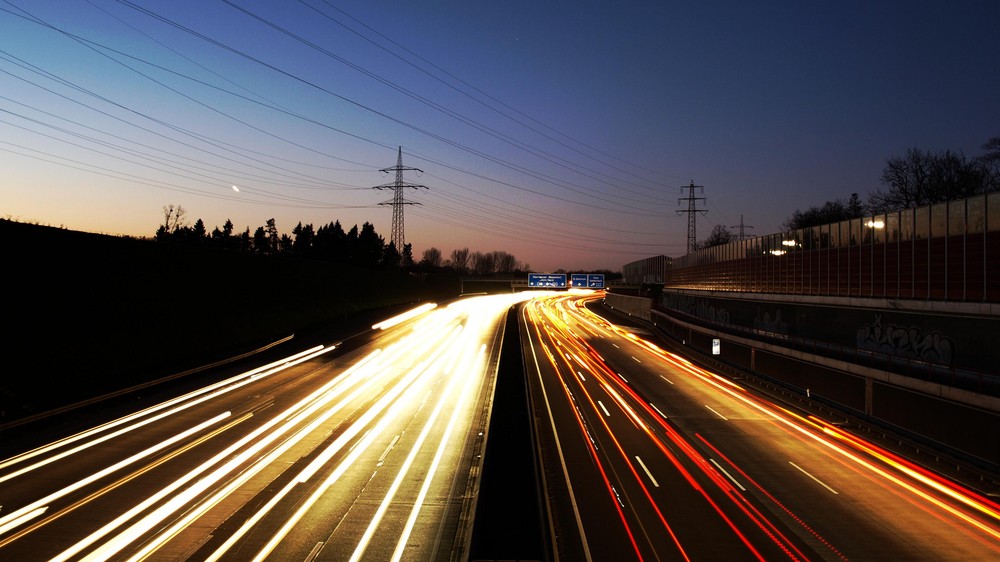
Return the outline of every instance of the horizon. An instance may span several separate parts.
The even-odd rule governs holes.
[[[4,216],[88,232],[152,237],[167,205],[180,205],[210,230],[230,219],[240,232],[274,218],[280,233],[290,233],[295,224],[371,224],[388,241],[392,228],[391,192],[376,189],[394,181],[387,173],[402,150],[405,182],[421,186],[404,190],[405,237],[417,261],[427,248],[508,252],[537,271],[618,270],[627,263],[655,255],[680,256],[687,251],[687,218],[680,203],[689,182],[698,185],[697,241],[702,242],[716,224],[733,230],[742,223],[753,237],[776,233],[793,212],[877,190],[886,160],[913,148],[978,156],[982,143],[998,135],[1000,75],[986,71],[1000,56],[991,25],[1000,18],[997,3],[801,5],[790,1],[761,7],[729,2],[695,6],[667,6],[653,2],[565,7],[521,2],[499,6],[443,0],[429,4],[346,2],[336,6],[284,5],[266,0],[214,3],[184,1],[154,8],[97,0],[72,6],[46,1],[0,9],[6,40],[0,59],[1,162],[6,172],[0,188]]]

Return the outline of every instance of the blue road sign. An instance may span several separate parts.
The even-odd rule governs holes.
[[[566,274],[528,273],[528,283],[529,287],[567,288],[567,278]]]

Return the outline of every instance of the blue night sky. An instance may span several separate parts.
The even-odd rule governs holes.
[[[972,158],[990,137],[1000,136],[1000,2],[765,2],[555,2],[260,0],[143,1],[2,0],[0,20],[0,217],[103,233],[151,236],[161,222],[164,205],[181,205],[191,223],[201,217],[210,230],[230,219],[238,231],[255,229],[271,217],[284,234],[300,222],[319,226],[339,219],[346,228],[369,221],[389,241],[392,192],[370,189],[395,179],[377,170],[395,165],[399,145],[405,165],[423,169],[404,178],[429,188],[406,191],[405,232],[417,260],[427,248],[507,251],[536,270],[619,268],[624,263],[652,255],[682,256],[686,249],[687,218],[675,211],[688,183],[704,186],[697,236],[702,240],[715,224],[753,226],[752,235],[773,234],[795,210],[876,190],[886,159],[912,148],[960,151]]]

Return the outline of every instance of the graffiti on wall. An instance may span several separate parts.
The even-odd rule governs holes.
[[[661,302],[666,308],[678,310],[695,317],[712,323],[725,325],[731,323],[730,312],[725,306],[714,304],[702,299],[685,298],[674,295],[668,295],[664,294],[661,298]]]
[[[781,308],[776,308],[773,312],[769,311],[763,311],[758,306],[753,322],[753,326],[755,330],[777,334],[787,335],[789,332],[788,323],[782,319]]]
[[[861,349],[940,364],[950,366],[954,357],[954,342],[937,331],[925,332],[915,326],[905,327],[890,325],[882,325],[882,314],[876,314],[874,323],[865,325],[857,331],[857,347]]]
[[[713,323],[720,324],[730,324],[730,317],[729,312],[725,307],[709,304],[703,301],[699,301],[697,306],[696,315],[701,318]]]

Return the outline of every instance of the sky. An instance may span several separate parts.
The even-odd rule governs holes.
[[[697,196],[696,237],[702,241],[717,224],[753,235],[775,234],[795,211],[879,189],[884,162],[910,148],[978,155],[987,139],[1000,135],[1000,1],[771,2],[379,0],[116,0],[0,0],[0,218],[116,235],[153,236],[168,205],[183,207],[189,223],[202,218],[209,231],[231,220],[240,233],[274,219],[280,232],[289,234],[298,223],[320,226],[339,220],[346,229],[369,221],[388,242],[391,238],[393,190],[374,188],[392,183],[399,149],[406,167],[405,188],[404,234],[418,261],[426,249],[508,252],[534,271],[619,269],[626,263],[653,255],[682,256],[687,248],[689,184]]]

